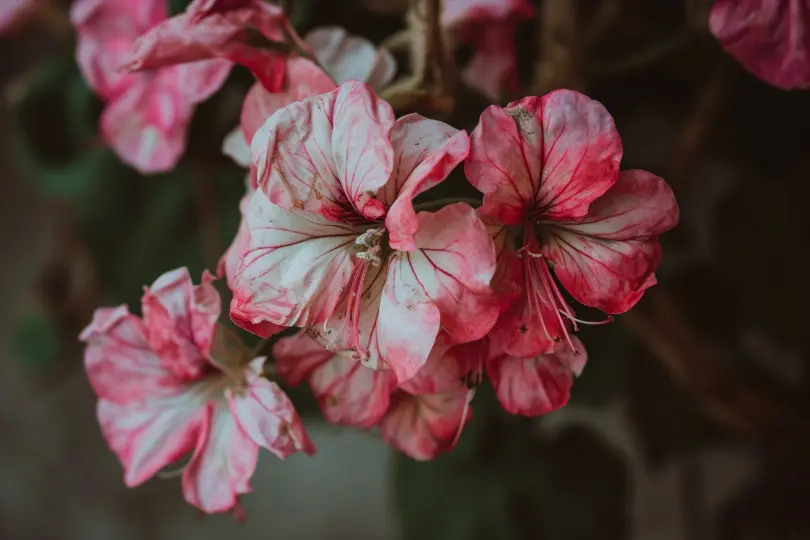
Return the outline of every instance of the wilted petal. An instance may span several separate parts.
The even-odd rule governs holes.
[[[206,406],[205,420],[199,433],[194,454],[183,474],[182,485],[185,501],[208,513],[230,511],[238,502],[238,496],[251,491],[249,481],[255,469],[258,457],[258,447],[238,425],[226,402],[221,399]]]
[[[366,85],[356,81],[351,81],[328,93],[294,103],[278,111],[256,132],[251,145],[252,156],[261,188],[272,202],[288,209],[297,208],[317,212],[333,219],[356,219],[356,214],[372,219],[382,216],[385,211],[384,205],[373,196],[388,180],[392,171],[393,155],[389,135],[394,123],[393,111],[387,103],[378,99]]]
[[[655,283],[653,273],[662,258],[658,236],[676,225],[679,217],[678,207],[671,189],[662,179],[646,171],[633,170],[622,172],[616,185],[593,204],[588,215],[578,222],[546,223],[542,230],[545,240],[542,250],[554,263],[554,270],[558,279],[577,301],[610,313],[623,313],[632,307],[640,298],[644,290]]]
[[[592,201],[604,193],[616,182],[622,151],[620,138],[610,115],[600,103],[572,90],[558,90],[541,97],[527,97],[504,108],[492,106],[485,110],[471,137],[470,157],[465,166],[466,177],[476,188],[485,193],[483,211],[506,224],[517,225],[528,215],[557,220],[584,217]]]
[[[231,306],[231,316],[236,321],[248,321],[252,324],[267,322],[289,326],[308,326],[328,319],[335,309],[355,265],[353,243],[362,230],[327,219],[317,214],[294,210],[286,210],[269,202],[260,190],[253,195],[247,214],[247,225],[250,232],[250,249],[243,255],[238,271],[232,280],[234,296]]]
[[[312,455],[317,450],[306,432],[292,402],[276,383],[270,381],[260,375],[265,358],[256,358],[245,370],[245,380],[246,388],[242,391],[236,391],[228,395],[230,408],[243,430],[256,444],[269,450],[282,459],[299,451]]]
[[[756,76],[770,84],[786,90],[810,87],[810,5],[804,0],[717,0],[712,4],[709,20],[709,28],[726,50]]]
[[[425,118],[417,114],[409,114],[397,120],[391,135],[391,142],[394,152],[394,166],[391,178],[377,193],[377,198],[390,208],[386,220],[390,244],[393,249],[407,251],[415,249],[414,236],[418,227],[417,220],[412,201],[414,197],[443,181],[452,170],[467,157],[469,150],[469,139],[466,132],[458,130],[442,122]]]
[[[396,70],[396,62],[390,52],[383,48],[377,48],[370,42],[362,37],[350,35],[343,27],[330,26],[313,29],[306,35],[305,40],[311,48],[318,61],[339,85],[352,79],[368,83],[376,91],[380,91],[392,80]]]
[[[573,377],[580,374],[587,360],[587,355],[583,346],[579,339],[573,336],[571,338],[579,354],[575,353],[567,342],[560,342],[553,353],[527,358],[518,358],[503,354],[495,355],[487,360],[487,374],[498,398],[505,410],[512,414],[527,416],[536,416],[556,410],[566,404],[569,398]]]

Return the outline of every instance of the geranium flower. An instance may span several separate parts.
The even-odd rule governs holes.
[[[230,63],[219,60],[199,62],[163,69],[148,73],[128,74],[121,71],[122,64],[136,38],[166,17],[166,5],[164,1],[104,0],[79,0],[72,5],[71,19],[78,31],[77,61],[88,83],[106,103],[101,119],[101,134],[122,160],[143,173],[153,173],[171,170],[184,152],[187,128],[196,104],[208,98],[222,85],[230,70]]]
[[[163,274],[145,291],[143,299],[143,319],[129,313],[126,306],[98,309],[90,325],[82,332],[80,339],[86,343],[85,366],[90,383],[99,397],[97,412],[104,438],[125,467],[125,484],[130,487],[140,484],[188,452],[194,452],[183,473],[182,488],[186,500],[206,512],[228,511],[236,506],[240,495],[250,491],[249,480],[255,469],[259,445],[284,458],[300,449],[311,454],[315,449],[289,399],[276,384],[262,377],[263,357],[250,359],[240,342],[235,341],[216,322],[220,312],[220,300],[209,275],[204,275],[202,285],[194,286],[186,269],[182,268]]]
[[[516,92],[518,87],[515,32],[520,22],[534,17],[534,8],[529,0],[445,0],[442,18],[442,23],[452,43],[471,43],[474,49],[473,56],[461,75],[464,82],[493,101],[500,101],[506,95]]]
[[[233,283],[232,320],[254,332],[257,322],[307,327],[331,350],[352,356],[375,368],[391,367],[402,381],[412,376],[424,364],[441,327],[457,342],[475,341],[489,331],[499,308],[488,286],[495,269],[494,249],[483,224],[467,204],[452,204],[434,213],[413,211],[412,198],[441,181],[468,153],[468,138],[464,132],[414,114],[395,120],[391,107],[360,82],[351,81],[328,93],[298,102],[276,112],[255,135],[251,149],[259,186],[246,213],[251,247],[242,258]]]
[[[716,0],[711,7],[709,22],[710,29],[726,51],[742,64],[747,70],[767,83],[786,90],[810,87],[810,16],[810,3],[805,0]]]
[[[678,223],[678,208],[671,190],[663,180],[641,169],[618,173],[623,148],[612,119],[601,104],[577,92],[559,89],[540,98],[529,97],[502,108],[494,105],[486,109],[471,137],[471,154],[464,168],[469,181],[485,194],[481,212],[505,228],[502,242],[510,257],[519,256],[516,279],[524,292],[501,316],[491,335],[508,354],[522,359],[553,352],[558,341],[565,339],[573,351],[578,349],[568,330],[579,322],[558,287],[554,275],[577,301],[614,315],[630,309],[656,281],[653,273],[662,258],[658,236]]]

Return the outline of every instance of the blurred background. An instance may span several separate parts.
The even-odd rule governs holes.
[[[231,516],[200,516],[182,500],[178,479],[155,479],[136,489],[124,488],[121,467],[103,443],[94,415],[95,398],[83,373],[78,335],[98,305],[138,304],[141,288],[165,270],[186,265],[194,276],[215,263],[237,229],[244,171],[219,152],[224,135],[237,124],[242,99],[253,78],[237,67],[221,91],[198,108],[190,128],[188,151],[172,173],[143,177],[121,163],[98,136],[100,104],[83,80],[74,61],[75,36],[66,16],[70,1],[35,1],[0,34],[0,277],[0,538],[102,540],[207,538],[468,540],[473,539],[794,540],[810,537],[810,449],[805,306],[810,305],[808,242],[810,230],[810,94],[778,90],[754,78],[725,53],[707,29],[708,2],[675,0],[535,0],[538,15],[517,27],[519,69],[524,95],[561,87],[577,88],[603,103],[614,116],[626,147],[623,168],[645,168],[669,180],[681,206],[681,224],[663,238],[665,251],[658,282],[635,310],[609,325],[582,330],[590,360],[566,408],[537,419],[512,418],[500,409],[486,387],[476,396],[474,417],[455,451],[430,463],[416,463],[396,454],[372,435],[323,425],[313,400],[302,388],[291,393],[320,452],[313,458],[297,455],[283,462],[263,453],[244,505],[248,521],[238,525]],[[292,21],[300,33],[321,25],[338,25],[378,43],[405,27],[406,0],[293,0]],[[489,100],[461,85],[447,122],[471,130]],[[458,172],[441,188],[449,195],[463,189]],[[187,1],[170,0],[171,13],[182,12]],[[459,65],[471,54],[462,47],[455,54]]]

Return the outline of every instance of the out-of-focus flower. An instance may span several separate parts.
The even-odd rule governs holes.
[[[679,211],[671,190],[663,180],[640,169],[618,173],[623,148],[611,117],[601,104],[579,93],[560,89],[541,98],[529,97],[504,107],[492,106],[485,111],[471,137],[471,154],[464,168],[469,181],[486,195],[480,212],[493,223],[502,225],[499,259],[505,265],[504,274],[523,287],[523,293],[502,314],[491,336],[506,354],[522,359],[554,352],[558,342],[565,339],[573,351],[578,350],[568,330],[580,322],[558,288],[554,276],[577,301],[615,315],[629,310],[656,281],[653,273],[662,258],[658,236],[676,225]],[[518,249],[507,227],[519,229],[523,245]]]
[[[374,368],[390,367],[402,381],[411,377],[424,364],[441,326],[457,343],[479,339],[492,327],[499,307],[488,286],[495,268],[494,249],[483,224],[467,204],[452,204],[434,213],[413,211],[412,198],[441,181],[468,154],[468,135],[440,122],[412,114],[395,121],[391,107],[360,82],[351,81],[328,93],[298,102],[276,112],[255,135],[251,149],[259,186],[246,213],[251,247],[242,257],[234,281],[231,317],[246,329],[255,331],[255,324],[267,322],[289,326],[311,327],[311,333],[330,350],[348,355]]]
[[[520,22],[534,16],[534,8],[529,0],[445,0],[442,22],[451,44],[470,43],[474,49],[472,59],[462,73],[462,78],[467,85],[479,91],[493,101],[498,101],[518,90],[515,32]]]
[[[185,150],[187,128],[196,104],[206,99],[222,85],[230,70],[230,63],[220,60],[197,62],[154,71],[134,74],[122,72],[122,66],[135,39],[166,17],[165,1],[145,0],[79,0],[72,6],[71,19],[78,31],[77,59],[84,75],[90,86],[107,103],[101,118],[101,134],[122,160],[144,173],[154,173],[168,171],[174,167]]]
[[[37,0],[0,0],[0,35],[5,33],[11,29],[20,19],[24,17],[26,13],[36,8]]]
[[[262,377],[263,357],[251,359],[241,343],[233,340],[225,329],[216,324],[220,311],[220,299],[212,284],[210,275],[204,275],[202,285],[194,286],[186,269],[182,268],[162,275],[145,293],[143,299],[143,320],[129,313],[126,306],[98,309],[91,323],[79,337],[86,343],[85,366],[89,380],[99,398],[97,412],[103,435],[125,468],[125,484],[136,486],[190,451],[194,452],[183,473],[182,487],[186,500],[206,512],[219,512],[234,509],[239,496],[250,491],[249,481],[254,471],[260,445],[282,458],[298,451],[313,453],[315,449],[289,399],[276,384]]]
[[[740,62],[747,70],[767,83],[786,90],[810,88],[810,3],[806,0],[717,0],[712,4],[709,22],[710,29],[727,52]]]

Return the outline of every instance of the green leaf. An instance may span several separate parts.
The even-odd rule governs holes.
[[[58,330],[51,319],[43,314],[36,313],[24,316],[19,322],[15,333],[14,346],[16,359],[24,369],[32,371],[42,371],[53,367],[59,362],[60,340]]]

